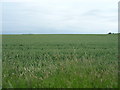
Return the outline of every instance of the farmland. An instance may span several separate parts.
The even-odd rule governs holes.
[[[118,47],[117,49],[118,43],[118,39],[117,35],[104,35],[100,34],[98,35],[96,34],[92,35],[68,34],[63,34],[59,35],[55,34],[47,35],[48,34],[43,35],[39,34],[41,35],[3,35],[2,48],[3,48],[2,55],[3,75],[2,79],[3,77],[2,85],[3,83],[3,88],[117,88],[118,86],[118,58],[117,60],[118,52]]]

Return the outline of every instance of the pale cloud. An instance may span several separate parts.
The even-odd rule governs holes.
[[[117,32],[117,1],[111,0],[4,0],[1,1],[4,2],[4,6],[3,11],[4,16],[3,21],[4,33],[106,33],[110,30],[113,32]]]
[[[34,2],[34,0],[1,0],[1,2]]]
[[[0,34],[2,34],[2,4],[0,2]],[[1,40],[1,36],[0,35],[0,40]],[[1,42],[1,41],[0,41],[0,42]]]

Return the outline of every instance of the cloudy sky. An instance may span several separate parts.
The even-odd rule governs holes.
[[[31,33],[36,34],[105,34],[109,32],[109,31],[114,32],[118,32],[118,0],[2,0],[2,5],[4,6],[0,9],[2,9],[2,18],[3,34],[33,34]]]

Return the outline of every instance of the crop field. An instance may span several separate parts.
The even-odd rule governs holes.
[[[3,88],[117,88],[118,86],[118,38],[116,34],[106,35],[99,34],[99,35],[96,34],[92,35],[71,34],[46,34],[34,35],[30,34],[32,35],[3,35],[2,48],[2,65],[3,69],[2,73],[3,73],[2,79],[3,77],[2,85],[3,83]]]

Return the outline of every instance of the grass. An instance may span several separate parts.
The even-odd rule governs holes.
[[[2,54],[3,74],[3,88],[117,88],[118,86],[118,59],[117,61],[118,53],[117,42],[118,40],[117,35],[82,35],[78,34],[74,35],[68,34],[64,34],[60,35],[3,35],[3,50]]]

